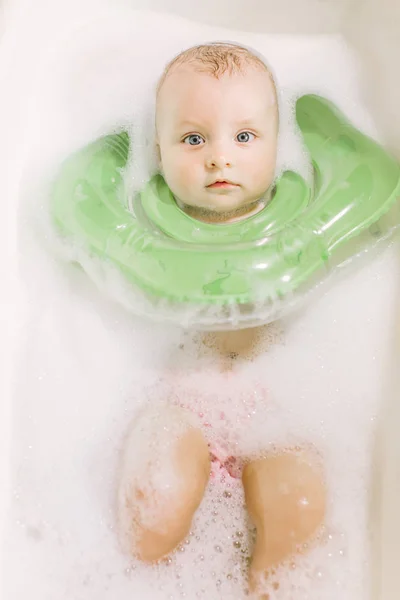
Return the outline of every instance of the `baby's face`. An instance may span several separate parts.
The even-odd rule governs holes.
[[[207,74],[196,72],[188,66],[182,66],[168,76],[160,91],[156,115],[157,137],[161,170],[167,183],[178,203],[217,213],[229,213],[252,205],[263,196],[273,181],[276,162],[278,117],[274,85],[268,73],[249,67],[245,74],[225,74],[219,80]]]

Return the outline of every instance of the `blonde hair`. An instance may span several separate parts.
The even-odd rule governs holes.
[[[262,59],[248,49],[242,46],[229,43],[217,42],[213,43],[195,46],[183,51],[167,64],[158,82],[156,95],[158,96],[163,85],[169,74],[177,68],[183,65],[192,65],[196,71],[208,74],[218,79],[226,73],[230,74],[241,73],[245,73],[245,68],[250,66],[263,71],[269,75],[275,88],[275,83],[269,69]]]

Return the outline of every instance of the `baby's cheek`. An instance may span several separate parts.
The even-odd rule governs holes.
[[[176,171],[175,177],[176,185],[183,190],[188,190],[192,187],[193,183],[193,169],[192,165],[186,163],[182,163]]]
[[[275,162],[272,157],[267,157],[263,156],[262,160],[254,161],[248,168],[248,181],[251,182],[253,187],[257,189],[261,189],[262,192],[269,186],[274,176],[275,166]]]
[[[179,153],[172,151],[170,151],[165,158],[163,162],[163,173],[168,185],[174,193],[176,187],[182,185],[182,180],[185,174],[185,166]]]
[[[277,150],[277,146],[272,142],[266,146],[262,154],[260,155],[258,163],[265,177],[269,178],[273,177],[276,168]]]
[[[186,185],[191,187],[200,183],[202,183],[204,176],[204,170],[198,160],[194,157],[190,157],[190,158],[183,161],[180,166],[180,173],[181,181]]]

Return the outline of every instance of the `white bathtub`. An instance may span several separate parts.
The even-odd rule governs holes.
[[[22,376],[14,370],[25,335],[26,295],[18,273],[17,205],[19,178],[23,165],[24,132],[29,119],[28,92],[37,82],[38,68],[49,47],[58,43],[60,38],[82,22],[100,14],[105,1],[82,0],[78,11],[76,3],[37,0],[34,8],[29,0],[10,0],[3,5],[0,28],[2,39],[0,62],[1,97],[0,126],[1,135],[0,166],[3,211],[0,260],[3,285],[1,352],[2,392],[0,406],[0,475],[1,503],[0,518],[4,521],[8,503],[13,493],[9,470],[12,435],[12,408],[15,378]],[[344,33],[356,49],[363,64],[365,97],[387,143],[400,155],[400,88],[398,61],[400,54],[400,4],[394,0],[279,0],[217,1],[213,0],[191,3],[181,0],[125,0],[124,3],[140,8],[168,11],[206,23],[264,33]],[[378,501],[375,511],[377,525],[374,551],[376,555],[376,586],[371,600],[397,600],[399,595],[397,579],[400,550],[400,520],[398,508],[400,501],[400,439],[397,434],[400,418],[398,364],[399,348],[393,347],[393,360],[383,420],[382,453],[377,454],[380,474],[376,479],[376,494]],[[397,327],[399,313],[393,310],[393,327]],[[0,591],[3,560],[0,555]],[[43,36],[48,36],[47,48],[42,44]],[[40,28],[41,40],[34,36]],[[8,552],[3,543],[0,552]],[[17,600],[3,596],[4,600]]]

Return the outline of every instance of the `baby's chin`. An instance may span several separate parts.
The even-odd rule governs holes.
[[[229,191],[222,191],[219,193],[199,194],[197,197],[188,195],[183,198],[183,204],[194,209],[212,211],[217,213],[242,209],[249,205],[253,204],[256,200],[256,198],[243,197],[243,194],[238,194],[236,190]]]
[[[216,214],[222,214],[238,212],[245,212],[248,210],[252,210],[255,204],[261,201],[261,197],[253,198],[239,201],[232,198],[221,196],[220,198],[216,199],[212,202],[195,205],[192,201],[190,204],[194,209],[212,212]]]
[[[210,202],[200,202],[196,204],[193,202],[193,198],[187,203],[178,201],[179,206],[188,214],[193,217],[205,222],[219,222],[223,221],[227,222],[236,220],[239,217],[243,218],[256,212],[262,208],[264,204],[260,196],[255,199],[236,201],[225,196],[218,199],[218,201]]]

